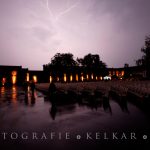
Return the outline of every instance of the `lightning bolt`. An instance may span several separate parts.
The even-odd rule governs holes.
[[[58,14],[59,15],[55,16],[54,15],[49,6],[49,0],[46,1],[46,6],[51,18],[54,22],[58,21],[59,19],[60,18],[64,15],[71,11],[73,8],[77,7],[78,3],[79,5],[79,0],[77,2],[66,9]]]
[[[49,7],[49,0],[46,1],[46,6],[51,18],[55,18],[50,8]]]
[[[68,8],[61,12],[57,15],[56,20],[57,20],[61,17],[69,12],[74,8],[77,7],[78,3],[79,4],[79,1],[77,2],[76,3],[72,5]]]

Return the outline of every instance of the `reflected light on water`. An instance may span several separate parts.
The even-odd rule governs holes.
[[[12,102],[15,103],[17,102],[17,93],[16,86],[12,86]]]
[[[5,87],[1,87],[1,94],[4,95],[5,93]]]

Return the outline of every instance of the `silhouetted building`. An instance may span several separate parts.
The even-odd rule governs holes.
[[[2,66],[1,64],[0,69],[0,85],[8,85],[19,84],[26,80],[26,75],[28,71],[28,69],[24,69],[20,66]]]
[[[140,66],[132,66],[132,67],[116,68],[108,68],[109,74],[109,76],[113,79],[145,79],[146,77],[146,72],[144,68]]]
[[[145,79],[146,77],[146,72],[144,68],[139,66],[128,67],[120,68],[106,68],[105,73],[102,72],[102,70],[97,70],[93,72],[91,71],[86,70],[85,68],[81,66],[77,66],[62,68],[56,68],[43,66],[43,70],[39,71],[33,70],[28,70],[28,68],[22,68],[22,66],[2,66],[1,64],[0,69],[0,86],[18,84],[16,85],[20,85],[24,83],[24,82],[28,82],[32,81],[35,83],[46,83],[54,81],[55,82],[70,82],[99,81],[105,79],[106,75],[107,77],[108,75],[109,79]]]

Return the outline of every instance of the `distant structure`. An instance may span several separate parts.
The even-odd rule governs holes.
[[[0,86],[5,86],[18,85],[22,85],[26,80],[26,82],[30,82],[31,80],[35,82],[35,83],[40,82],[45,82],[41,79],[43,79],[43,71],[29,71],[28,68],[22,68],[22,66],[8,66],[0,65]]]
[[[81,67],[77,67],[75,68],[71,71],[70,72],[66,70],[63,72],[62,70],[61,74],[57,74],[57,72],[51,68],[47,68],[43,67],[43,70],[39,71],[33,70],[28,70],[28,68],[22,68],[22,66],[4,66],[0,65],[0,86],[5,86],[16,85],[14,84],[20,85],[24,83],[25,81],[28,82],[32,81],[35,83],[45,83],[54,81],[55,82],[85,82],[96,81],[100,81],[105,79],[104,77],[108,76],[110,78],[105,78],[113,80],[115,79],[119,80],[126,79],[145,79],[146,77],[146,73],[143,67],[137,66],[121,68],[107,68],[107,74],[104,74],[98,73],[98,69],[96,74],[91,72],[85,72],[83,68]]]

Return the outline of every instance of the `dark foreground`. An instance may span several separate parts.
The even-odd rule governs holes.
[[[140,108],[136,105],[130,102],[133,98],[120,100],[119,98],[109,97],[109,101],[106,97],[89,97],[85,95],[79,99],[78,99],[72,95],[68,95],[68,97],[59,97],[59,104],[51,103],[49,97],[48,97],[37,91],[35,91],[34,95],[29,91],[26,95],[21,87],[15,87],[15,86],[11,88],[7,88],[1,87],[0,90],[0,147],[4,149],[74,149],[106,149],[110,148],[112,149],[118,147],[122,149],[125,148],[135,148],[146,149],[146,147],[150,145],[150,120],[149,111]],[[62,101],[67,98],[69,103],[64,104]]]

